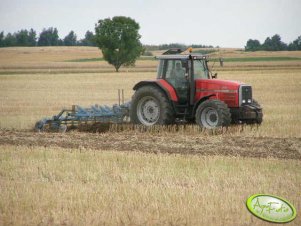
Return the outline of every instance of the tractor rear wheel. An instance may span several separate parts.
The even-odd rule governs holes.
[[[172,124],[175,119],[175,114],[172,105],[170,101],[166,96],[159,88],[152,86],[145,86],[138,89],[135,93],[132,98],[130,113],[130,118],[132,123],[137,124],[142,124],[147,126],[151,126],[156,124],[163,125]]]
[[[219,100],[213,99],[209,100],[207,100],[200,104],[197,109],[196,112],[195,119],[196,117],[196,122],[199,126],[211,129],[218,127],[225,126],[229,126],[231,122],[231,115],[230,110],[227,105],[223,102]]]

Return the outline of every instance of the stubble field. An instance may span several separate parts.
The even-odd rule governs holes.
[[[64,134],[50,133],[42,134],[32,133],[32,127],[37,120],[58,113],[62,108],[76,104],[87,106],[94,104],[117,104],[117,89],[125,89],[125,100],[131,99],[133,85],[140,80],[155,78],[156,61],[149,59],[140,59],[135,68],[122,68],[121,73],[115,73],[112,67],[101,61],[88,61],[80,59],[93,59],[101,57],[97,49],[83,47],[63,48],[5,48],[0,50],[0,225],[97,225],[101,224],[118,225],[122,224],[133,225],[270,225],[254,217],[246,210],[245,200],[254,193],[268,193],[285,197],[293,203],[299,214],[301,209],[300,189],[301,183],[301,60],[262,61],[248,62],[238,61],[226,63],[224,68],[215,67],[219,74],[219,78],[243,81],[253,86],[254,97],[264,106],[264,122],[261,127],[237,126],[213,132],[201,130],[196,126],[162,128],[158,127],[148,131],[141,131],[138,127],[113,128],[106,132],[94,134],[74,131]],[[262,53],[246,53],[236,50],[224,50],[216,54],[231,58],[265,57],[301,57],[301,52]],[[290,225],[301,225],[299,216]]]

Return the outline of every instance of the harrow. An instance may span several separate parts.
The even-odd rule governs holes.
[[[67,128],[76,128],[82,125],[96,124],[120,124],[129,121],[129,116],[130,102],[124,103],[123,90],[122,91],[122,104],[120,104],[120,90],[118,90],[119,98],[119,104],[115,104],[111,107],[104,105],[100,106],[98,105],[94,105],[88,108],[85,108],[78,105],[73,105],[71,109],[65,109],[61,110],[58,114],[53,116],[50,118],[45,118],[35,123],[35,131],[39,132],[46,131],[66,132]]]

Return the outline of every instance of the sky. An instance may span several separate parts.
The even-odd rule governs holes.
[[[301,0],[191,0],[187,1],[181,0],[70,0],[0,0],[0,31],[9,32],[15,32],[19,30],[33,28],[39,34],[43,28],[56,27],[61,38],[65,36],[72,30],[76,33],[79,39],[83,38],[87,30],[93,31],[98,20],[116,16],[127,16],[136,20],[140,25],[141,43],[146,44],[162,44],[166,43],[201,44],[224,47],[243,48],[249,38],[257,39],[261,42],[275,34],[279,34],[284,42],[289,43],[301,35]]]

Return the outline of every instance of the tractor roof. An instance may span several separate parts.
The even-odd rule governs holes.
[[[178,59],[182,60],[189,59],[204,59],[208,58],[208,55],[196,54],[191,53],[192,49],[193,48],[189,48],[189,49],[184,51],[179,48],[173,48],[161,53],[163,54],[155,57],[157,59]],[[189,54],[186,53],[189,51]],[[182,53],[187,52],[184,54]]]

